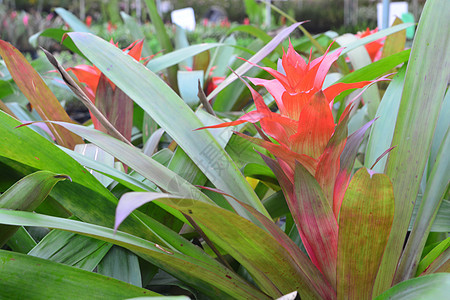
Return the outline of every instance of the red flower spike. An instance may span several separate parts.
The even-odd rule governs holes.
[[[385,37],[379,39],[365,45],[365,47],[372,61],[380,60],[381,56],[381,49],[384,45],[384,43]],[[360,39],[378,32],[378,27],[373,30],[368,29],[370,28],[366,28],[366,31],[362,32],[358,32],[355,37],[360,38]]]
[[[291,136],[290,141],[290,148],[295,152],[305,154],[313,158],[318,159],[323,152],[334,131],[335,126],[333,117],[327,101],[323,93],[319,92],[314,95],[310,101],[301,111],[298,123],[297,133]]]
[[[97,67],[93,66],[85,65],[79,65],[74,67],[68,68],[67,71],[72,71],[79,81],[86,85],[86,90],[87,95],[94,104],[96,96],[100,79],[102,75],[101,71]],[[141,56],[143,45],[143,40],[137,40],[124,49],[122,50],[125,52],[139,62],[142,58]],[[102,129],[97,119],[91,114],[95,129]],[[116,87],[110,80],[106,78],[106,80],[112,88],[112,92],[114,93]],[[114,43],[111,38],[110,43],[118,47],[118,43]],[[122,95],[116,95],[117,97],[122,98]]]
[[[97,89],[98,84],[101,73],[99,69],[98,70],[95,66],[83,65],[79,65],[71,68],[68,68],[67,71],[72,71],[79,81],[86,84],[86,89],[89,94],[88,96],[92,99],[91,100],[95,98],[95,93]]]

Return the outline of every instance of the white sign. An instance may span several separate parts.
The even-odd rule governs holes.
[[[186,30],[190,31],[194,31],[196,26],[195,19],[194,11],[192,7],[171,11],[171,17],[172,23],[176,24]]]
[[[408,3],[406,2],[391,2],[389,8],[389,25],[390,27],[393,23],[396,17],[401,18],[404,13],[408,13]],[[377,25],[379,29],[382,29],[383,17],[383,4],[381,3],[377,3]]]

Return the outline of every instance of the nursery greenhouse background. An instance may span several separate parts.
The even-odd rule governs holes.
[[[204,0],[61,0],[0,0],[0,299],[409,299],[447,299],[450,288],[450,150],[450,0],[232,0],[226,1]]]

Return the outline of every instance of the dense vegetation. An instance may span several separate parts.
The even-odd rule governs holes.
[[[64,8],[56,8],[52,15],[7,12],[2,20],[4,27],[0,44],[0,254],[0,299],[132,299],[143,297],[186,299],[381,299],[443,299],[450,289],[449,186],[449,119],[450,35],[440,29],[450,27],[450,11],[446,0],[427,1],[418,24],[396,22],[389,29],[340,34],[332,31],[313,35],[289,14],[276,10],[273,17],[286,25],[263,31],[253,14],[242,26],[225,18],[214,24],[206,22],[191,33],[178,26],[165,24],[156,10],[155,1],[145,1],[152,21],[146,24],[121,11],[118,22],[103,22],[100,18],[81,20]],[[417,26],[413,41],[408,41],[406,31]],[[28,27],[47,23],[31,36]]]

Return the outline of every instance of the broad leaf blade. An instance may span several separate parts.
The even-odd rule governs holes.
[[[347,189],[339,214],[339,235],[337,265],[337,291],[338,299],[371,299],[373,289],[379,266],[390,232],[394,215],[394,201],[392,184],[387,176],[383,174],[374,174],[369,170],[362,168],[354,175]]]
[[[75,294],[78,299],[123,299],[129,297],[146,296],[144,295],[159,296],[157,293],[128,284],[118,280],[76,268],[53,262],[35,257],[2,250],[0,250],[0,276],[2,284],[0,291],[0,298],[7,299],[13,295],[19,299],[58,299],[67,297],[72,298]]]
[[[425,268],[420,270],[416,270],[424,247],[436,216],[447,191],[450,180],[450,157],[448,154],[450,151],[450,129],[448,129],[440,148],[437,157],[426,186],[418,212],[416,216],[414,225],[403,252],[395,277],[395,282],[400,282],[413,277],[416,271],[420,274]]]
[[[138,257],[133,253],[121,247],[113,246],[108,253],[99,264],[97,269],[98,273],[107,276],[121,280],[129,283],[142,288],[142,283],[141,274],[139,266]]]
[[[71,37],[82,52],[112,81],[125,92],[151,116],[183,149],[217,188],[221,189],[266,214],[265,209],[254,192],[232,160],[213,138],[210,133],[204,130],[198,131],[193,131],[203,125],[188,106],[180,99],[178,95],[157,76],[142,65],[138,64],[114,46],[92,35],[77,33],[69,33]],[[153,95],[152,101],[148,101],[148,95]],[[178,118],[172,118],[175,110]],[[217,168],[210,168],[216,163]],[[97,51],[102,48],[102,52]]]
[[[207,262],[202,261],[180,253],[171,249],[168,250],[163,246],[145,240],[132,235],[121,232],[114,233],[113,229],[71,220],[24,212],[4,210],[0,210],[0,224],[32,226],[49,227],[77,233],[89,236],[127,248],[135,253],[183,281],[197,288],[207,295],[217,299],[226,297],[269,299],[269,297],[257,289],[247,283],[235,273],[226,268],[215,260],[211,259]]]
[[[83,167],[47,140],[27,127],[14,128],[22,124],[5,113],[0,112],[0,132],[3,142],[0,153],[0,161],[5,164],[14,168],[24,175],[31,173],[36,170],[47,170],[56,173],[70,175],[72,182],[65,181],[60,183],[53,188],[51,195],[56,200],[66,209],[82,220],[88,222],[112,227],[114,213],[118,200],[98,181]],[[128,231],[144,238],[154,238],[159,241],[152,231],[135,216],[128,219],[122,227],[124,231]]]
[[[390,147],[393,135],[402,93],[404,80],[405,77],[406,65],[400,69],[398,73],[390,83],[384,95],[376,114],[377,120],[371,130],[366,150],[364,164],[366,168],[370,168],[381,154]],[[385,166],[387,161],[387,157],[385,157],[376,164],[373,170],[380,173],[384,173]]]
[[[59,7],[55,9],[56,13],[62,18],[63,18],[66,23],[71,27],[73,31],[80,32],[86,32],[90,33],[91,32],[85,24],[74,15],[70,12],[63,8]]]
[[[53,188],[58,182],[67,179],[71,179],[66,175],[60,175],[46,171],[38,171],[23,178],[12,186],[0,196],[0,208],[9,209],[28,211],[33,211],[43,202]],[[2,226],[0,228],[0,247],[4,245],[8,240],[20,227]]]
[[[190,216],[196,223],[200,225],[208,237],[221,248],[225,250],[238,261],[248,270],[255,280],[262,290],[266,291],[270,296],[275,297],[280,293],[286,293],[293,290],[301,290],[305,298],[312,297],[317,297],[316,292],[307,287],[307,283],[301,281],[298,273],[300,272],[299,268],[290,255],[272,236],[249,221],[229,211],[200,202],[189,199],[162,199],[157,200],[178,209],[185,214]]]
[[[294,182],[295,202],[288,202],[295,221],[298,228],[303,233],[302,240],[306,239],[310,246],[313,253],[317,260],[316,266],[321,270],[334,289],[336,286],[336,267],[338,236],[338,228],[337,221],[333,213],[331,204],[326,198],[319,184],[313,176],[298,162],[295,168]],[[298,206],[297,214],[294,213],[293,206]]]
[[[9,43],[0,40],[0,54],[5,62],[12,77],[19,88],[39,114],[43,120],[54,120],[68,122],[72,122],[70,118],[67,114],[64,109],[37,72],[32,67],[21,53]],[[83,143],[82,139],[66,130],[56,128],[50,125],[50,128],[55,137],[58,144],[62,145],[68,148],[73,149],[75,145]]]
[[[433,274],[408,280],[398,284],[393,287],[374,299],[379,300],[392,299],[403,300],[435,299],[444,299],[448,298],[448,292],[450,289],[450,274],[446,273],[442,273],[438,274]]]
[[[413,45],[409,64],[406,73],[405,82],[392,144],[399,147],[390,153],[386,171],[394,186],[396,209],[393,226],[385,254],[383,258],[374,295],[378,295],[390,286],[400,257],[416,197],[427,160],[438,116],[450,76],[450,38],[442,39],[441,29],[450,27],[449,9],[441,9],[448,4],[446,0],[426,2],[421,18]]]

